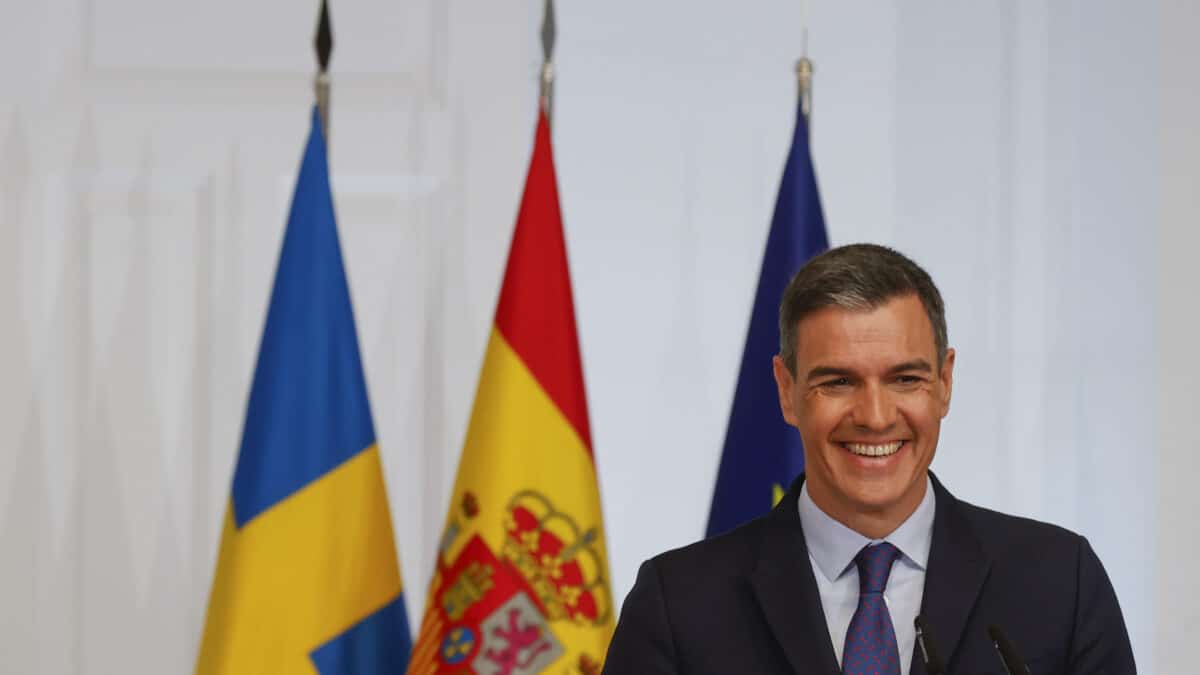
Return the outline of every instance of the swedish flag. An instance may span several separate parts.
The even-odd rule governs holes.
[[[259,352],[196,672],[200,674],[295,673],[348,674],[404,672],[411,644],[385,488],[360,357],[350,298],[337,233],[323,135],[315,107],[310,134],[298,177]]]

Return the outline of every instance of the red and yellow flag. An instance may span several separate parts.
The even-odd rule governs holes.
[[[548,123],[544,113],[539,113],[534,149],[493,326],[487,349],[423,620],[407,673],[463,673],[523,675],[546,672],[597,675],[614,627],[614,614],[604,533]]]

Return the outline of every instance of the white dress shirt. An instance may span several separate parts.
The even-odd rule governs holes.
[[[835,520],[820,509],[811,499],[806,483],[802,486],[798,502],[799,514],[828,628],[839,665],[842,661],[846,634],[858,604],[859,590],[859,577],[854,558],[864,546],[886,541],[898,548],[902,554],[894,564],[885,589],[884,595],[897,639],[901,675],[909,674],[915,641],[914,619],[920,611],[936,506],[932,484],[927,476],[926,494],[916,510],[894,532],[879,540],[869,539]]]

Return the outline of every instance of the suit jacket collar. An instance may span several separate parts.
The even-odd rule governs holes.
[[[795,673],[814,673],[813,664],[818,666],[815,672],[833,675],[841,672],[831,641],[798,512],[797,501],[804,478],[802,473],[793,483],[788,492],[764,519],[757,564],[751,575],[751,583],[766,619]]]
[[[840,670],[827,626],[797,508],[797,500],[804,477],[801,473],[778,505],[763,519],[756,566],[750,576],[750,581],[765,617],[795,673],[812,673],[814,663],[818,673],[838,674]],[[956,500],[930,472],[936,499],[936,509],[931,546],[921,610],[936,636],[939,650],[948,664],[952,661],[968,618],[990,569],[990,561]],[[919,656],[914,649],[910,675],[926,675]]]
[[[926,573],[921,611],[937,640],[937,645],[947,665],[951,664],[962,638],[968,619],[990,571],[991,561],[958,502],[931,472],[931,477],[937,501],[930,558]],[[918,655],[914,653],[910,675],[925,675],[925,671]]]

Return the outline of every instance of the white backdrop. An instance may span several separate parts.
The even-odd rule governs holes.
[[[0,547],[0,671],[16,673],[184,673],[192,669],[269,285],[308,119],[315,2],[8,0],[0,54]],[[1200,499],[1189,486],[1198,468],[1189,432],[1200,374],[1186,362],[1195,330],[1196,160],[1195,11],[1184,1],[910,2],[811,2],[811,54],[817,64],[813,151],[832,241],[893,244],[928,266],[947,298],[951,341],[959,350],[955,399],[934,469],[964,499],[1070,526],[1089,536],[1113,576],[1144,673],[1185,673],[1187,661],[1172,648],[1199,626],[1197,582],[1187,575]],[[792,124],[801,3],[640,2],[561,3],[554,136],[616,596],[625,596],[641,559],[702,535],[761,249]],[[332,153],[335,197],[413,624],[417,623],[472,398],[531,143],[541,2],[334,2]]]

